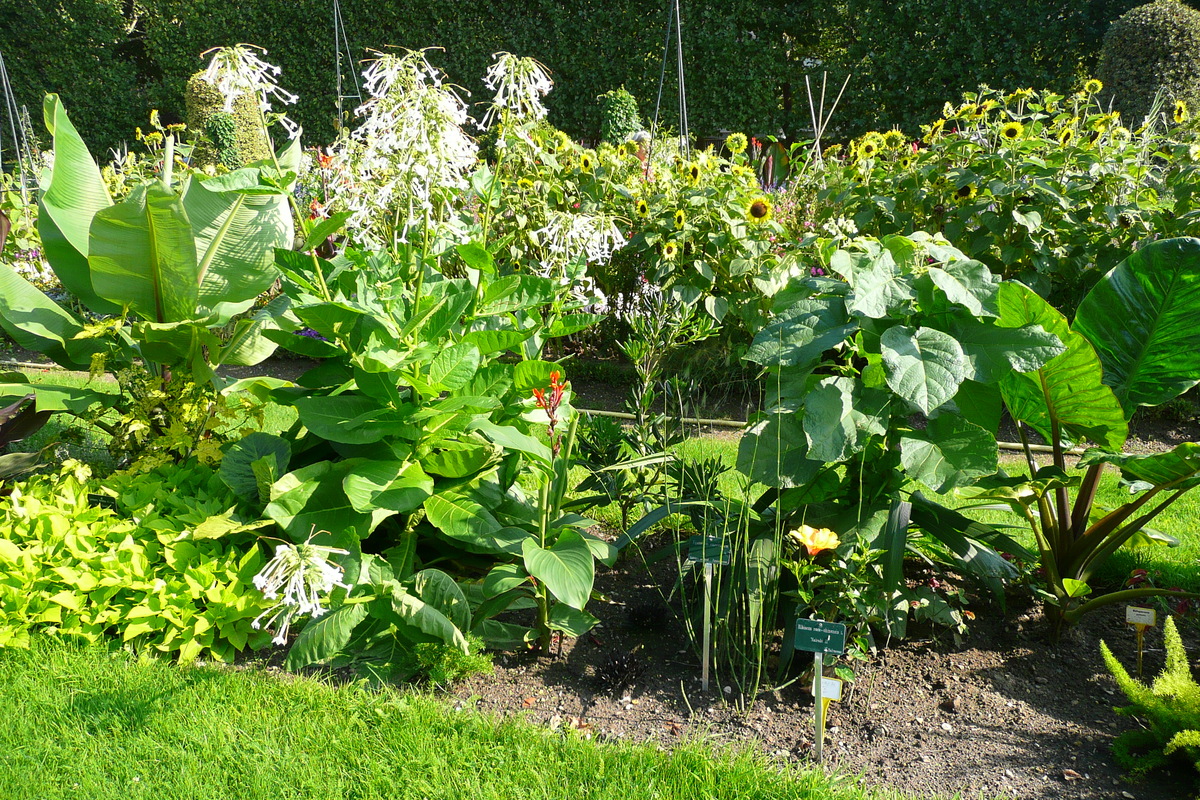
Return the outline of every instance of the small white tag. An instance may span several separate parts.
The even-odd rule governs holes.
[[[1126,611],[1126,622],[1129,624],[1137,624],[1151,626],[1156,626],[1156,613],[1155,609],[1132,606],[1127,606]]]
[[[831,701],[841,701],[843,681],[836,678],[823,677],[821,685],[823,699]],[[815,696],[816,683],[814,679],[813,691]]]

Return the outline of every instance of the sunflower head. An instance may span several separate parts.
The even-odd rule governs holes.
[[[911,168],[913,163],[913,158],[910,156],[904,156],[898,161],[899,165],[902,170],[907,170]]]
[[[906,145],[908,140],[906,135],[900,129],[894,128],[883,134],[882,139],[884,147],[889,150],[898,150],[902,148]]]
[[[1060,146],[1065,147],[1069,146],[1075,140],[1075,132],[1073,127],[1064,127],[1059,133],[1057,137]]]
[[[663,258],[667,260],[674,260],[678,253],[678,245],[672,241],[668,241],[663,245],[662,254]]]
[[[857,145],[857,154],[862,159],[867,159],[876,157],[881,149],[883,142],[883,136],[876,132],[870,132],[860,139]]]
[[[636,212],[639,217],[645,218],[649,216],[650,210],[648,203],[645,199],[638,199],[636,206]]]
[[[738,132],[733,132],[725,140],[725,147],[734,155],[738,155],[746,151],[748,143],[747,139],[744,133]]]
[[[1032,98],[1034,93],[1031,88],[1017,89],[1005,98],[1006,103],[1017,103],[1026,101]]]
[[[921,127],[924,134],[923,141],[928,144],[932,143],[942,135],[946,119],[939,119],[930,125]]]
[[[701,175],[701,166],[697,163],[691,163],[687,168],[686,172],[687,178],[690,184],[694,185],[698,183]]]
[[[837,143],[826,148],[822,154],[824,158],[835,158],[840,154],[843,148],[843,144]]]
[[[1024,132],[1024,128],[1023,124],[1017,121],[1009,121],[1000,127],[1000,136],[1002,141],[1010,142],[1020,140],[1023,136]]]
[[[572,141],[566,133],[561,131],[557,131],[555,137],[555,147],[556,151],[563,151],[567,150],[571,147]]]
[[[747,208],[747,213],[750,220],[755,223],[763,223],[771,219],[772,207],[770,200],[764,196],[758,196],[750,202]]]
[[[680,209],[675,212],[673,220],[676,229],[682,229],[686,222],[686,212],[682,209]]]
[[[973,199],[977,196],[977,187],[972,183],[968,183],[956,190],[954,194],[955,199],[961,202],[966,202]]]
[[[1087,95],[1094,95],[1099,93],[1103,88],[1103,83],[1097,79],[1093,78],[1088,80],[1084,83],[1083,90]]]
[[[1173,118],[1176,124],[1182,124],[1190,118],[1189,110],[1185,101],[1181,100],[1176,100],[1174,107]]]
[[[1130,141],[1131,137],[1129,129],[1119,125],[1110,130],[1110,138],[1115,143],[1124,143]]]
[[[596,156],[594,152],[590,150],[585,150],[580,157],[580,170],[584,172],[591,172],[594,170],[596,162]]]

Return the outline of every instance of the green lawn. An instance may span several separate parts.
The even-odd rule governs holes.
[[[303,798],[506,800],[659,799],[726,798],[844,800],[896,797],[862,792],[852,779],[771,763],[749,751],[717,750],[698,740],[669,753],[627,743],[599,744],[515,721],[498,722],[472,711],[455,711],[429,695],[352,687],[334,688],[312,679],[225,668],[179,667],[94,648],[80,649],[37,638],[32,651],[0,650],[0,796],[8,800],[110,800],[241,800]]]

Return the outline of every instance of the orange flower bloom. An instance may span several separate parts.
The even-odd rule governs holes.
[[[789,536],[797,546],[803,546],[810,557],[815,557],[821,552],[835,548],[840,544],[840,540],[834,532],[826,528],[815,528],[803,524],[800,528],[790,532]]]

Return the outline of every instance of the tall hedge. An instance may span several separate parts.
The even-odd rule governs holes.
[[[979,83],[1065,87],[1093,68],[1106,24],[1135,4],[1137,0],[1097,0],[1075,3],[1045,0],[686,0],[682,5],[691,131],[703,135],[726,130],[802,136],[809,119],[803,75],[853,75],[838,121],[842,133],[897,124],[912,131],[943,103]],[[187,78],[203,66],[201,51],[244,41],[268,48],[268,59],[284,68],[283,85],[302,97],[290,116],[305,125],[307,142],[329,141],[335,129],[335,68],[331,0],[0,0],[0,40],[19,98],[35,110],[44,91],[59,91],[89,144],[99,152],[127,137],[154,107],[169,121],[183,119]],[[351,50],[358,59],[371,47],[443,47],[432,59],[481,103],[489,96],[480,81],[496,50],[537,57],[550,69],[557,86],[549,101],[552,122],[579,137],[597,138],[601,122],[597,96],[623,85],[638,99],[643,118],[652,118],[662,62],[668,0],[525,0],[519,3],[483,3],[472,0],[341,0]],[[676,85],[673,54],[664,90],[663,121],[675,125]]]
[[[1099,75],[1105,85],[1105,93],[1131,126],[1138,126],[1151,110],[1156,95],[1162,91],[1166,105],[1165,111],[1170,114],[1172,101],[1183,101],[1192,109],[1200,108],[1200,12],[1175,0],[1158,0],[1131,10],[1112,23],[1104,40]]]

